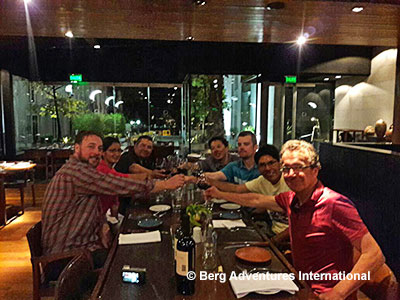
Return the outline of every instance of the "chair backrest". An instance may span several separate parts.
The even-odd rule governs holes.
[[[74,300],[83,299],[89,295],[95,284],[97,279],[93,270],[93,266],[91,258],[90,253],[82,253],[71,260],[61,273],[56,286],[55,300]]]
[[[42,235],[42,222],[40,221],[32,227],[29,230],[26,235],[28,242],[30,250],[31,256],[31,258],[35,257],[39,257],[42,256],[41,233]]]
[[[34,161],[37,165],[37,166],[46,165],[49,154],[49,151],[45,149],[27,149],[29,150],[25,150],[23,157],[24,160],[30,160]]]

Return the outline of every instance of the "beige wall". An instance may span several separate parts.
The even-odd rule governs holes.
[[[383,119],[389,126],[393,121],[394,94],[395,82],[395,73],[397,49],[389,49],[379,53],[371,60],[371,73],[369,77],[353,77],[340,79],[336,82],[335,99],[334,128],[341,129],[363,129],[370,124],[374,126],[377,119]]]

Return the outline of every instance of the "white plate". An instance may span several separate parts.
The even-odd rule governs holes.
[[[161,204],[159,205],[154,205],[150,207],[149,208],[150,211],[155,212],[159,212],[168,211],[171,207],[172,206]]]
[[[212,202],[217,204],[226,203],[227,201],[223,199],[212,198],[211,200]]]
[[[237,210],[241,208],[241,206],[237,204],[233,203],[224,203],[226,204],[222,204],[220,207],[227,210]]]

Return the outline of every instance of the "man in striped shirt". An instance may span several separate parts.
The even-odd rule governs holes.
[[[77,134],[74,153],[67,162],[55,175],[47,187],[44,198],[44,203],[42,211],[42,240],[43,254],[59,253],[75,249],[88,249],[92,254],[95,266],[100,267],[104,262],[107,252],[99,237],[103,225],[100,215],[99,195],[123,195],[156,192],[166,189],[176,189],[184,184],[184,175],[177,175],[167,180],[154,183],[150,180],[142,181],[120,177],[110,174],[101,174],[95,170],[99,163],[102,149],[102,139],[96,133],[87,131]]]

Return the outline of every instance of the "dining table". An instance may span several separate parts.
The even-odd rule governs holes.
[[[31,172],[35,168],[36,164],[29,161],[15,161],[11,162],[3,161],[0,164],[0,226],[5,226],[10,218],[7,215],[6,195],[5,190],[4,183],[7,176],[24,173],[24,178],[26,178],[28,172]]]
[[[317,299],[309,287],[304,281],[298,280],[298,274],[285,257],[272,242],[253,222],[246,209],[231,211],[231,213],[240,215],[246,227],[215,228],[217,235],[217,262],[215,270],[204,272],[202,261],[203,253],[203,243],[196,244],[196,260],[195,267],[196,273],[195,292],[192,296],[178,295],[174,266],[174,254],[171,228],[176,228],[180,218],[180,211],[172,208],[158,215],[162,223],[157,229],[161,234],[161,242],[120,245],[116,236],[111,247],[106,261],[92,294],[91,299],[184,299],[236,299],[229,280],[230,273],[239,274],[244,271],[249,271],[255,267],[259,267],[272,273],[283,273],[292,274],[296,277],[294,281],[299,290],[295,293],[281,292],[271,295],[249,294],[243,299]],[[153,196],[148,199],[137,202],[128,210],[117,234],[139,233],[144,231],[138,226],[139,222],[145,218],[150,218],[154,213],[148,209],[155,204],[160,204],[160,197]],[[236,250],[251,245],[261,246],[270,253],[271,259],[268,263],[255,265],[238,259],[235,255]],[[142,284],[123,283],[121,270],[126,265],[136,268],[146,268],[146,282]],[[203,192],[198,189],[192,190],[188,189],[183,196],[183,207],[192,203],[204,203]],[[219,204],[206,203],[208,207],[212,209],[212,220],[219,220],[227,211],[221,208]],[[199,275],[201,271],[206,274],[226,273],[226,280],[201,280]],[[171,205],[173,194],[164,192],[161,204]]]

